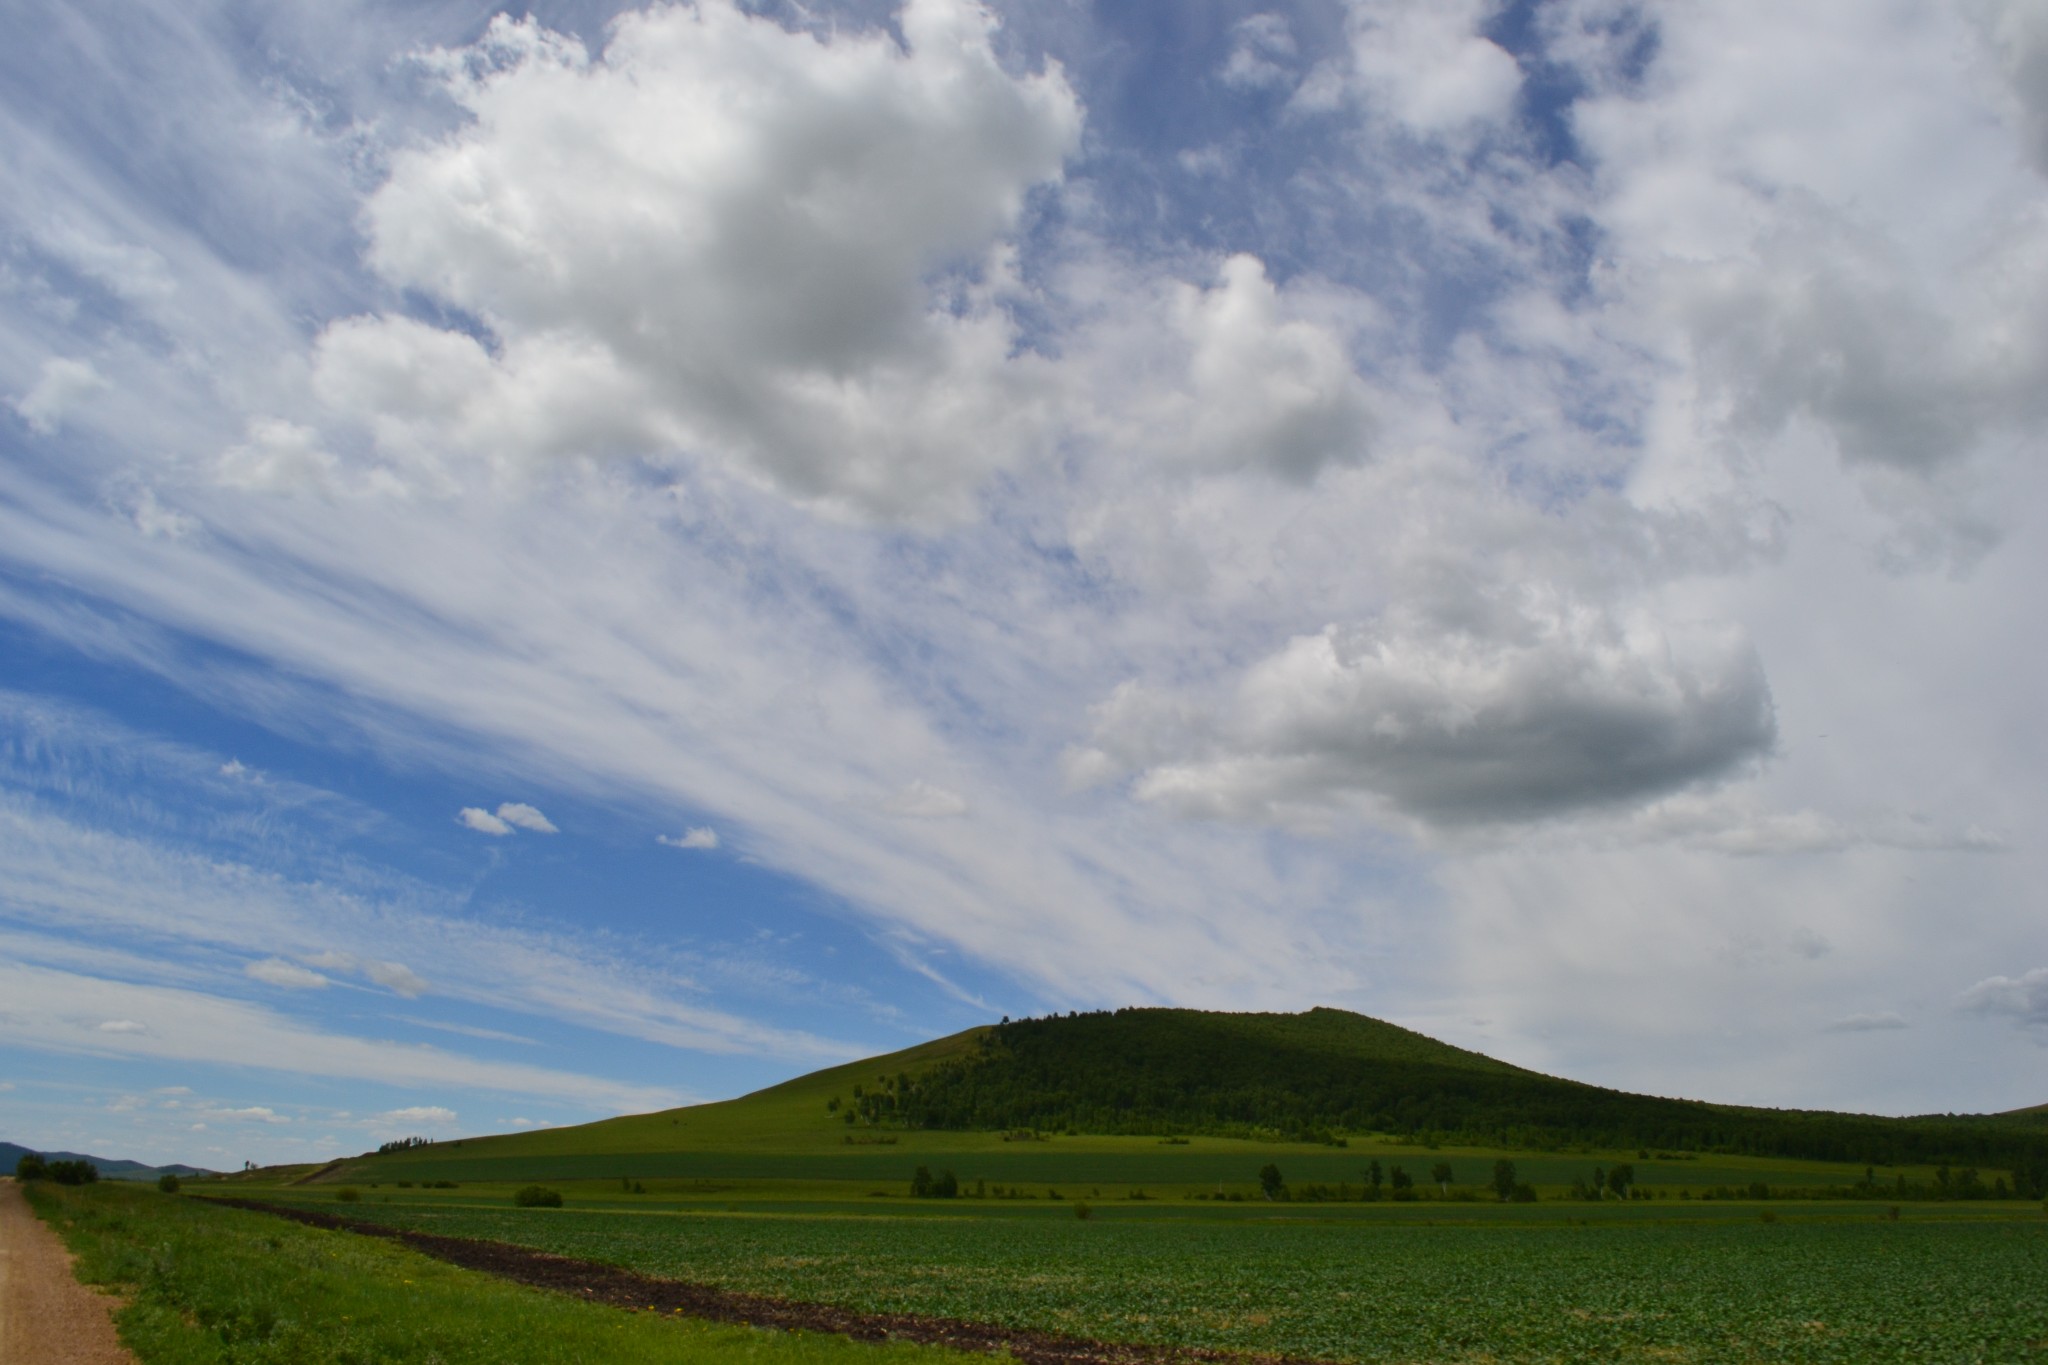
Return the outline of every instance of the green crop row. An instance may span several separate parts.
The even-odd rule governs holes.
[[[658,1274],[863,1309],[947,1315],[1103,1338],[1366,1361],[2042,1361],[2048,1331],[2048,1223],[2037,1210],[1991,1218],[1801,1216],[1790,1208],[1674,1218],[1642,1206],[1582,1222],[1499,1207],[1484,1218],[1433,1225],[1410,1220],[1152,1216],[1124,1207],[1094,1218],[940,1217],[489,1209],[373,1204],[360,1214],[448,1234],[511,1241]]]

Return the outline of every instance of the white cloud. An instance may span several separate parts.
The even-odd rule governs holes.
[[[2048,967],[2031,969],[2017,977],[1993,976],[1980,981],[1963,993],[1959,1003],[1965,1010],[2009,1016],[2026,1027],[2048,1027]]]
[[[496,812],[497,819],[509,825],[533,832],[552,834],[559,832],[558,828],[541,812],[531,804],[508,802],[500,804]]]
[[[457,1119],[456,1111],[440,1106],[412,1106],[393,1110],[375,1115],[373,1122],[384,1125],[442,1125],[453,1124]]]
[[[501,817],[479,807],[465,807],[459,812],[458,821],[466,827],[478,832],[494,836],[506,836],[512,834],[512,825]]]
[[[112,1019],[101,1022],[97,1027],[100,1032],[114,1034],[143,1034],[149,1031],[144,1024],[130,1019]]]
[[[892,815],[912,819],[947,819],[965,815],[969,809],[968,801],[961,794],[921,779],[916,779],[884,800],[883,808]]]
[[[51,435],[86,403],[106,390],[110,385],[90,362],[59,357],[46,361],[35,384],[28,393],[10,404],[35,433]]]
[[[471,121],[444,139],[400,152],[367,207],[372,263],[385,278],[485,319],[496,345],[396,316],[360,317],[332,325],[320,342],[315,383],[334,412],[367,414],[377,449],[418,486],[448,488],[450,454],[471,458],[613,449],[691,451],[794,497],[861,516],[957,516],[981,478],[1037,447],[1034,365],[1013,355],[1015,329],[988,290],[1003,287],[998,245],[1018,223],[1027,191],[1056,178],[1079,133],[1080,110],[1057,70],[1023,78],[1006,73],[990,49],[991,18],[967,0],[912,0],[899,15],[905,46],[881,32],[794,33],[721,0],[623,14],[599,55],[533,21],[498,17],[478,45],[430,60]],[[966,272],[935,295],[932,279]]]
[[[424,886],[380,878],[362,895],[332,883],[297,882],[254,867],[77,826],[0,794],[0,918],[28,925],[33,932],[0,935],[0,956],[68,968],[83,974],[147,979],[203,988],[225,985],[188,961],[263,942],[319,972],[361,975],[401,995],[424,993],[430,986],[417,972],[385,955],[401,950],[414,961],[435,963],[434,995],[688,1049],[841,1061],[864,1054],[852,1045],[757,1021],[707,1005],[660,946],[638,941],[610,950],[593,947],[587,937],[476,923]],[[149,942],[174,949],[141,955],[47,936],[51,923],[65,923],[73,932],[120,943]],[[109,738],[115,749],[135,750],[141,741],[120,731]]]
[[[362,964],[363,973],[377,984],[381,985],[406,998],[416,998],[430,989],[427,982],[403,964],[389,961],[369,961]]]
[[[291,1122],[290,1118],[278,1114],[271,1108],[264,1106],[248,1106],[240,1108],[214,1108],[207,1111],[207,1117],[214,1120],[231,1119],[274,1125],[285,1125]]]
[[[276,418],[260,418],[250,421],[246,441],[223,452],[214,473],[221,484],[233,488],[267,491],[333,491],[340,470],[337,458],[322,447],[320,434],[308,427]]]
[[[1212,288],[1173,284],[1156,320],[1143,319],[1148,331],[1156,326],[1179,344],[1169,362],[1179,371],[1134,386],[1127,383],[1128,360],[1106,356],[1095,368],[1120,388],[1102,400],[1111,417],[1110,446],[1121,451],[1150,450],[1161,463],[1205,470],[1256,469],[1296,482],[1310,483],[1324,467],[1363,461],[1373,427],[1370,390],[1354,369],[1341,337],[1327,325],[1299,315],[1301,309],[1275,288],[1258,258],[1240,253],[1224,260]],[[1100,340],[1124,355],[1143,350],[1119,330]]]
[[[1368,108],[1420,136],[1454,136],[1476,127],[1503,122],[1513,111],[1522,77],[1515,59],[1480,31],[1498,8],[1494,0],[1443,0],[1439,3],[1415,4],[1399,0],[1350,0],[1347,16],[1350,46],[1346,62],[1330,64],[1303,92],[1304,104],[1327,105],[1346,95],[1364,101]]]
[[[1527,820],[1636,802],[1734,772],[1769,751],[1776,733],[1769,692],[1755,656],[1744,641],[1715,631],[1687,640],[1646,615],[1630,619],[1534,592],[1498,605],[1495,619],[1467,631],[1401,620],[1301,637],[1247,671],[1220,715],[1134,687],[1123,688],[1098,710],[1094,753],[1137,772],[1139,797],[1196,815],[1276,820],[1357,797],[1443,827]],[[1073,767],[1102,764],[1082,755]]]
[[[720,838],[716,831],[708,827],[691,827],[682,836],[657,835],[657,842],[668,847],[690,850],[712,850],[720,847]]]
[[[1286,16],[1274,13],[1260,13],[1241,20],[1234,26],[1232,50],[1220,76],[1227,85],[1256,88],[1274,88],[1292,85],[1296,79],[1293,69],[1298,50]]]
[[[383,1042],[327,1032],[261,1007],[195,991],[126,983],[9,962],[0,964],[0,984],[11,1007],[0,1015],[0,1043],[34,1050],[201,1062],[414,1087],[448,1087],[539,1096],[630,1111],[664,1107],[681,1101],[666,1089],[516,1064],[480,1061],[430,1047]],[[147,1031],[123,1018],[110,1021],[130,1026],[111,1030],[84,1021],[117,1009],[159,1021]]]
[[[319,989],[329,985],[328,978],[315,971],[275,957],[247,964],[243,972],[251,978],[275,986],[296,989]]]

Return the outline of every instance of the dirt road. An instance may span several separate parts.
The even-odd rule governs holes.
[[[0,1365],[135,1365],[135,1358],[120,1345],[110,1318],[114,1300],[78,1283],[71,1272],[71,1258],[58,1237],[31,1212],[16,1181],[0,1178]]]

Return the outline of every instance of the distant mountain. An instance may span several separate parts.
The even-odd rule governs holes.
[[[982,1032],[971,1052],[865,1091],[855,1102],[870,1121],[916,1128],[1270,1136],[1329,1141],[1345,1131],[1432,1134],[1524,1149],[1581,1144],[1607,1148],[1671,1148],[1896,1165],[1917,1162],[2021,1166],[2048,1162],[2048,1141],[2034,1115],[1933,1116],[1905,1119],[1814,1111],[1751,1108],[1631,1094],[1528,1071],[1362,1015],[1322,1007],[1299,1014],[1217,1013],[1170,1009],[1131,1009],[1006,1022]]]
[[[104,1179],[152,1181],[167,1173],[185,1177],[214,1174],[210,1171],[182,1164],[154,1166],[130,1160],[118,1160],[65,1151],[40,1151],[9,1142],[0,1142],[0,1174],[12,1174],[22,1156],[35,1152],[50,1160],[84,1160],[92,1164]]]

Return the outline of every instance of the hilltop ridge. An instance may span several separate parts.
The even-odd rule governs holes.
[[[1037,1132],[1117,1139],[1185,1137],[1341,1145],[1359,1134],[1514,1150],[1643,1149],[1888,1165],[1949,1163],[2048,1173],[2048,1128],[2040,1114],[1890,1118],[1819,1111],[1762,1109],[1632,1094],[1538,1073],[1360,1014],[1324,1007],[1293,1014],[1130,1008],[1004,1021],[795,1077],[736,1099],[567,1127],[434,1143],[426,1151],[368,1158],[379,1167],[423,1173],[456,1159],[475,1170],[520,1168],[519,1162],[585,1163],[593,1171],[655,1155],[679,1161],[716,1153],[797,1159],[850,1169],[895,1147],[923,1150],[948,1133],[949,1150]],[[314,1180],[352,1179],[361,1158]]]

